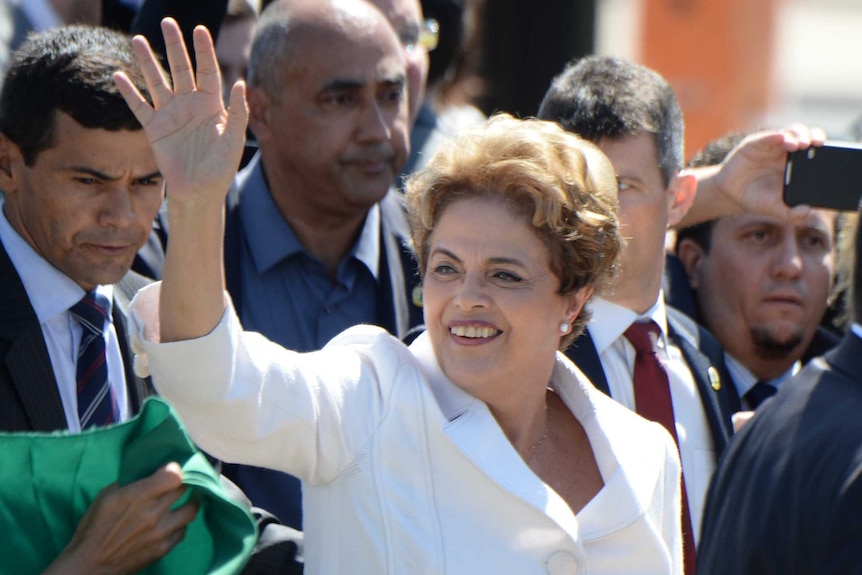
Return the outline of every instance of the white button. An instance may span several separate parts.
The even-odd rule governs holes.
[[[551,555],[547,562],[547,571],[549,575],[576,575],[579,567],[577,558],[572,554],[566,551],[557,551]]]

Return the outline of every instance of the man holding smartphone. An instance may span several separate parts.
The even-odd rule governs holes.
[[[754,410],[800,368],[801,361],[822,353],[837,343],[838,338],[819,327],[828,303],[834,272],[834,239],[836,213],[820,209],[813,209],[800,221],[753,213],[726,216],[681,229],[677,233],[676,252],[682,263],[694,294],[699,322],[714,334],[726,351],[727,366],[735,385],[739,402],[737,409]],[[690,167],[719,165],[727,155],[742,139],[742,134],[723,137],[709,144],[691,160]]]
[[[862,539],[859,510],[862,505],[862,398],[862,377],[858,366],[862,351],[862,247],[857,229],[852,278],[852,325],[836,349],[808,365],[780,390],[736,436],[722,460],[711,484],[702,527],[703,543],[698,550],[698,575],[722,574],[753,575],[780,573],[787,575],[818,573],[847,574],[859,572],[859,550]]]

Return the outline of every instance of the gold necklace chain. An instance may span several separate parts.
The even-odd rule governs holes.
[[[545,408],[546,422],[544,431],[541,437],[529,448],[521,452],[523,456],[525,463],[529,464],[536,451],[548,437],[551,421],[551,413],[547,400],[545,403]]]

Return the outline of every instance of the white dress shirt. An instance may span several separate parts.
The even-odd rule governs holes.
[[[725,353],[725,360],[726,366],[735,386],[738,395],[743,409],[750,410],[754,408],[746,401],[745,396],[754,386],[758,382],[758,378],[747,368],[729,353]],[[775,378],[764,382],[773,386],[776,390],[780,389],[783,384],[800,370],[801,366],[801,362],[797,361],[786,372]]]
[[[159,283],[142,289],[131,305],[137,374],[151,374],[158,391],[172,402],[196,442],[208,452],[224,460],[281,469],[303,480],[306,574],[468,574],[557,575],[630,573],[649,574],[682,573],[679,465],[673,441],[661,425],[640,418],[595,389],[565,356],[558,352],[551,380],[554,389],[585,429],[605,486],[576,516],[556,492],[533,473],[504,434],[486,405],[449,381],[438,366],[427,334],[419,337],[409,349],[377,326],[356,326],[339,335],[320,351],[298,355],[252,332],[243,332],[231,307],[213,331],[202,338],[160,345],[146,338],[157,331]]]
[[[659,358],[667,369],[683,471],[695,540],[699,539],[700,524],[709,482],[716,467],[716,452],[702,401],[689,367],[679,348],[668,339],[667,317],[663,294],[659,295],[658,302],[641,317],[631,310],[598,297],[593,298],[590,303],[592,315],[588,328],[600,358],[612,398],[630,409],[635,410],[635,397],[632,377],[636,352],[630,342],[623,335],[630,325],[638,320],[652,319],[659,326],[661,335],[657,343]]]
[[[0,239],[21,280],[41,327],[50,358],[65,414],[69,432],[80,432],[76,383],[76,370],[77,356],[82,333],[81,325],[68,310],[85,296],[85,291],[70,278],[39,255],[10,225],[3,212],[3,202],[0,200]],[[128,402],[123,361],[110,309],[107,309],[108,321],[105,332],[108,376],[116,397],[121,422],[128,417]],[[106,297],[109,303],[113,304],[113,286],[97,286],[97,292]]]

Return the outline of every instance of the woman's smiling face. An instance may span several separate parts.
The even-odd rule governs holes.
[[[517,214],[500,201],[486,197],[475,197],[456,201],[445,207],[429,239],[428,263],[424,283],[425,322],[438,361],[444,373],[456,384],[478,398],[485,399],[536,378],[547,384],[561,337],[561,322],[570,325],[579,312],[588,294],[587,288],[569,296],[558,295],[560,281],[549,268],[549,252],[526,216]]]

